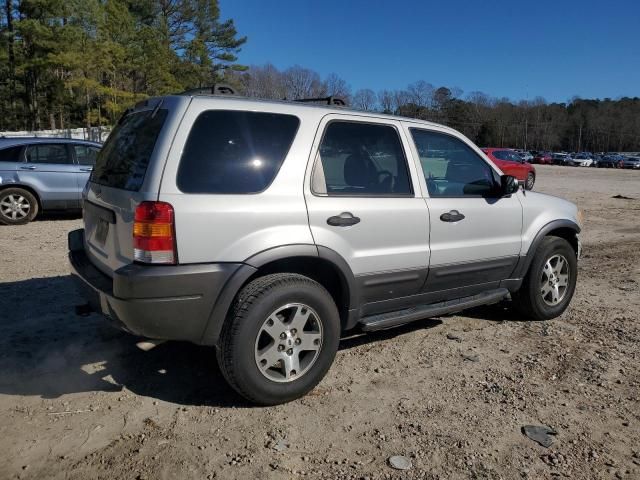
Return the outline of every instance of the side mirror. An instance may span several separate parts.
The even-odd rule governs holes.
[[[510,175],[503,175],[500,177],[501,183],[501,192],[502,196],[507,196],[516,193],[520,187],[518,180],[514,177]]]

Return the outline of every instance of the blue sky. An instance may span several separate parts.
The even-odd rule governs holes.
[[[424,80],[437,86],[459,87],[466,93],[479,90],[494,96],[505,96],[516,100],[543,96],[549,101],[565,102],[575,95],[585,98],[640,96],[640,0],[610,0],[606,2],[590,0],[512,0],[441,0],[437,1],[371,0],[220,0],[222,18],[233,18],[240,34],[249,36],[238,61],[249,65],[270,62],[281,69],[296,64],[316,70],[323,76],[335,71],[354,88],[399,89],[417,80]]]

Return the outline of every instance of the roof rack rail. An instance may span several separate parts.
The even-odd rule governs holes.
[[[308,103],[317,102],[323,102],[329,105],[342,106],[346,106],[346,102],[341,98],[333,96],[327,96],[329,97],[311,98],[305,98],[293,100],[296,102]]]
[[[181,93],[181,95],[196,95],[200,94],[219,95],[236,95],[234,88],[226,84],[215,84],[211,86],[191,89],[189,89]]]

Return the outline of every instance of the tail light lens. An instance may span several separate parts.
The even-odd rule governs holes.
[[[136,208],[133,230],[134,260],[138,262],[153,264],[175,264],[177,260],[174,213],[173,207],[165,202],[143,201]]]

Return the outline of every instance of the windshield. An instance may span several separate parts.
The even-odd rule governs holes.
[[[166,109],[154,111],[146,111],[129,114],[113,130],[99,154],[91,178],[92,182],[105,186],[133,191],[138,191],[142,186],[152,152],[168,113]]]

